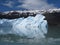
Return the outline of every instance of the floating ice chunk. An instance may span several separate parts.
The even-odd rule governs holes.
[[[14,19],[0,19],[0,34],[17,34],[21,36],[26,36],[28,38],[45,38],[45,35],[43,34],[47,34],[47,21],[43,19],[46,17],[40,14],[38,14],[34,17],[30,16],[26,18],[22,18]]]
[[[37,38],[37,37],[41,38],[45,38],[44,34],[48,33],[47,32],[47,27],[46,29],[47,23],[47,21],[43,19],[46,17],[42,16],[44,15],[38,14],[34,17],[28,17],[23,20],[18,24],[15,24],[13,27],[13,28],[16,33],[17,34],[21,36],[27,36],[29,38]],[[42,24],[42,22],[43,22],[43,23]]]

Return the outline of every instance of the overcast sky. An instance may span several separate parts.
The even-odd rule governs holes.
[[[36,9],[41,10],[43,9],[43,10],[56,8],[60,8],[60,0],[0,0],[0,12],[3,11],[18,10],[38,10]]]

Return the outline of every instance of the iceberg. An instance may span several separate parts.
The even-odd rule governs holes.
[[[40,14],[37,14],[35,17],[31,16],[26,17],[28,18],[24,18],[12,19],[0,19],[0,34],[16,34],[20,36],[26,36],[28,38],[45,38],[45,34],[47,34],[47,29],[48,29],[47,25],[47,21],[43,19],[46,17]]]

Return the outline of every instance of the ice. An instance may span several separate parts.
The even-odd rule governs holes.
[[[44,15],[38,14],[34,17],[30,17],[30,16],[21,21],[22,22],[14,25],[16,26],[13,26],[14,31],[18,34],[21,35],[22,33],[23,36],[27,36],[29,38],[45,38],[44,34],[48,33],[47,32],[47,26],[46,28],[47,24],[47,21],[43,19],[46,17],[42,16]]]
[[[26,18],[24,18],[12,19],[8,20],[10,19],[0,19],[0,34],[16,34],[22,36],[26,36],[28,38],[45,38],[45,35],[43,34],[47,34],[47,29],[48,29],[47,25],[47,21],[43,19],[46,17],[40,14],[38,14],[34,17],[30,16]]]

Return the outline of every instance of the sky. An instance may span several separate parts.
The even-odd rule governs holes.
[[[15,10],[13,11],[18,10],[46,10],[56,8],[60,8],[60,0],[0,0],[0,12],[8,11]]]

